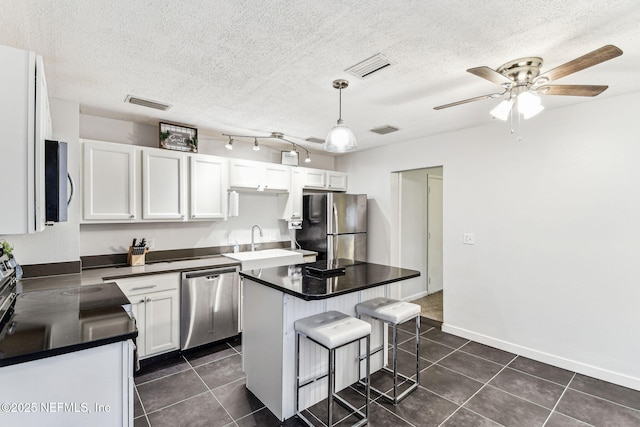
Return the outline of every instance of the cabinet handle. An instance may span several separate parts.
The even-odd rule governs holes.
[[[181,217],[179,218],[184,219],[185,217],[185,215],[181,215]]]
[[[147,297],[146,302],[150,302],[151,300],[152,299],[148,298]]]
[[[150,285],[146,286],[141,286],[132,288],[130,291],[133,291],[147,289],[155,288],[158,285]]]
[[[140,304],[141,304],[145,302],[145,301],[146,300],[142,299],[137,303]]]
[[[129,217],[130,219],[134,219],[135,217],[134,213],[133,215],[132,213]]]
[[[190,217],[195,218],[196,218],[196,215],[194,214]]]

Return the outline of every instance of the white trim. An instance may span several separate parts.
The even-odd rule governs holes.
[[[458,327],[443,323],[441,331],[449,333],[509,352],[558,367],[605,381],[640,391],[640,379],[604,369],[555,355],[539,351],[534,349],[480,334]]]

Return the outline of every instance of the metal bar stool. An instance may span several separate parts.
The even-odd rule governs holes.
[[[381,369],[393,375],[393,397],[371,386],[372,389],[390,401],[395,405],[419,386],[419,337],[420,317],[421,307],[416,304],[380,297],[356,305],[356,312],[360,320],[364,314],[365,315],[389,325],[392,327],[392,346],[393,356],[392,361],[393,367],[392,371],[386,366]],[[397,339],[397,326],[415,318],[416,327],[415,331],[416,347],[416,378],[414,380],[398,372],[397,365],[398,344]],[[398,395],[398,380],[399,378],[410,383],[410,387]],[[383,342],[381,347],[374,350],[371,355],[375,354],[386,349]]]
[[[337,311],[331,311],[311,316],[295,321],[294,326],[296,333],[296,379],[295,406],[296,414],[309,425],[314,426],[299,410],[299,392],[301,388],[325,377],[328,377],[328,394],[327,398],[328,416],[328,427],[333,426],[333,403],[334,399],[344,407],[354,412],[361,419],[353,426],[361,426],[367,424],[369,419],[370,381],[370,365],[369,361],[371,325],[367,322],[360,320]],[[335,350],[360,340],[366,337],[366,401],[364,414],[335,393]],[[300,376],[300,340],[302,336],[328,350],[328,373],[301,383]],[[360,363],[358,363],[358,373],[359,369]],[[359,361],[361,356],[358,353]]]

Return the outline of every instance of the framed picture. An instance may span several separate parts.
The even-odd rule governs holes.
[[[171,150],[197,152],[198,150],[198,146],[197,129],[180,125],[160,122],[159,125],[159,132],[160,148],[171,149]]]
[[[297,151],[293,153],[290,151],[281,151],[281,164],[285,165],[298,166],[299,162],[299,154]]]

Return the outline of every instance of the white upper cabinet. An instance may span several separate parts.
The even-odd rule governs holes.
[[[10,188],[2,194],[2,204],[12,208],[0,209],[0,234],[25,234],[44,230],[45,215],[44,192],[44,140],[52,137],[51,121],[42,58],[34,53],[0,45],[0,94],[0,127],[2,131],[2,154],[0,158],[0,168]]]
[[[324,170],[316,169],[304,168],[303,188],[308,189],[318,189],[334,191],[347,191],[347,174],[342,172]]]
[[[291,168],[291,187],[289,193],[283,193],[279,194],[279,210],[281,219],[290,220],[301,220],[302,218],[303,197],[302,178],[304,174],[302,168]]]
[[[190,194],[190,219],[194,220],[201,219],[225,219],[227,211],[227,203],[228,173],[227,169],[228,161],[222,158],[205,155],[189,155],[189,164],[190,178],[189,182]]]
[[[268,190],[288,192],[290,188],[290,170],[288,166],[276,164],[252,161],[232,159],[230,163],[229,186],[236,188],[243,188],[257,190]]]
[[[143,209],[142,218],[146,220],[186,220],[186,195],[187,189],[186,154],[167,150],[153,149],[144,149],[142,153],[143,166],[142,171],[142,183]]]
[[[83,146],[83,219],[88,222],[131,221],[139,218],[139,212],[137,192],[138,184],[137,155],[138,151],[135,146],[85,140]]]

